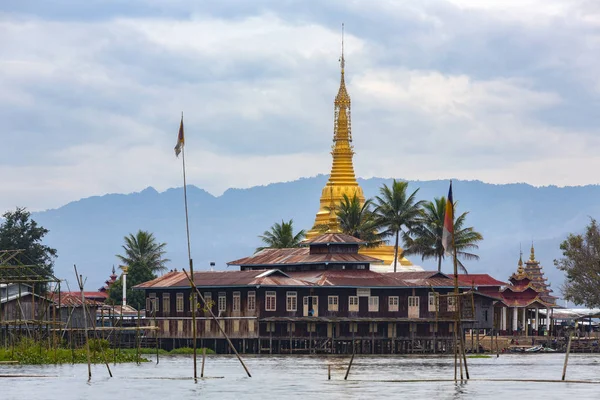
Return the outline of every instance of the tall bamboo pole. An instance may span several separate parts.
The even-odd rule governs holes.
[[[180,131],[180,137],[178,137],[178,144],[181,139],[181,148],[182,160],[183,176],[184,186],[183,184],[185,213],[186,229],[187,242],[188,258],[192,283],[191,288],[193,287],[194,272],[193,267],[193,261],[191,257],[191,251],[188,213],[187,190],[186,176],[185,155],[184,129],[183,122],[183,111],[182,113]],[[196,341],[197,337],[196,328],[196,307],[195,296],[192,296],[190,308],[192,312],[192,328],[193,350],[193,376],[196,381],[197,379],[197,346]]]
[[[84,289],[82,276],[78,274],[76,266],[74,264],[74,268],[81,295],[82,306],[83,320],[84,323],[85,341],[88,369],[88,381],[91,380],[91,366],[90,349],[89,344],[87,323],[85,303]]]

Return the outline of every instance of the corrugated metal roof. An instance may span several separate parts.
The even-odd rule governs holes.
[[[288,272],[284,273],[276,270],[223,271],[198,272],[194,273],[194,282],[198,287],[262,286],[291,286],[295,287],[308,286],[370,287],[392,287],[396,288],[413,287],[454,287],[453,279],[434,274],[432,278],[400,279],[405,273],[379,273],[368,270],[317,270]],[[134,287],[138,289],[188,287],[189,284],[184,272],[169,272],[161,277]],[[461,288],[469,288],[469,285],[460,285]]]
[[[440,272],[436,271],[403,271],[399,272],[391,272],[386,275],[391,275],[400,279],[426,279],[435,277],[442,278],[449,278],[449,276]]]
[[[57,304],[60,301],[60,307],[81,307],[83,303],[82,304],[81,293],[79,292],[61,292],[60,295],[56,293],[52,293],[48,296],[50,300]],[[86,306],[101,306],[103,303],[91,299],[86,297],[85,302]]]
[[[458,279],[461,283],[473,286],[506,286],[508,283],[500,281],[487,274],[459,274]]]
[[[301,243],[304,245],[317,244],[355,244],[359,245],[368,243],[364,241],[350,235],[345,234],[341,233],[327,233],[318,236],[314,238],[305,240]]]
[[[386,274],[382,274],[368,270],[322,270],[318,271],[307,271],[289,272],[290,276],[310,283],[317,286],[339,286],[362,287],[402,287],[406,286],[404,282]]]
[[[273,270],[270,274],[265,274],[266,270],[252,270],[248,271],[216,271],[194,272],[194,281],[195,285],[200,287],[217,286],[253,286],[257,285],[266,286],[306,286],[307,283],[294,278],[287,275],[277,270]],[[189,287],[189,282],[184,272],[170,272],[162,276],[134,287],[139,289],[156,288],[181,287]]]
[[[338,263],[382,263],[382,260],[361,254],[353,253],[314,254],[309,254],[309,248],[304,248],[265,249],[264,249],[251,256],[229,262],[226,264],[237,266],[263,266],[288,265],[311,264]]]

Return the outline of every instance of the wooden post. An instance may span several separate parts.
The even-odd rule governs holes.
[[[345,375],[344,380],[347,380],[349,374],[353,361],[355,355],[354,348],[354,342],[353,344],[353,351],[352,356],[350,361]]]
[[[76,266],[74,264],[75,273],[81,293],[82,309],[84,326],[86,351],[88,367],[88,381],[91,380],[91,364],[89,342],[88,335],[87,320],[86,315],[85,300],[82,275],[78,275]]]
[[[328,380],[331,380],[331,364],[328,364]]]
[[[228,336],[221,326],[218,322],[213,312],[212,311],[211,307],[208,307],[208,310],[213,320],[217,322],[217,326],[218,328],[226,339],[227,342],[232,350],[233,351],[247,373],[248,377],[252,377],[248,369],[241,358],[239,354],[231,342]],[[188,273],[184,269],[183,273],[184,272],[189,281],[191,286],[196,292],[200,298],[204,305],[206,304],[205,300],[202,294],[196,286],[192,279],[190,277]]]
[[[201,378],[203,378],[204,374],[205,361],[206,355],[206,348],[204,347],[202,347],[202,355],[201,372]]]
[[[563,369],[562,379],[563,381],[565,380],[567,367],[570,350],[572,341],[572,337],[573,336],[569,335],[569,338],[566,352],[564,364]]]

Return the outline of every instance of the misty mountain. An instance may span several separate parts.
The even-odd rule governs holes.
[[[553,267],[553,260],[561,256],[559,245],[568,233],[582,231],[590,218],[600,216],[600,186],[568,187],[536,187],[526,184],[488,184],[477,181],[453,181],[454,198],[458,201],[457,212],[469,211],[468,222],[485,236],[479,250],[480,260],[465,263],[471,273],[489,273],[504,281],[515,270],[521,245],[526,260],[533,240],[537,256],[556,294],[560,295],[559,287],[563,280],[562,273]],[[183,188],[170,189],[160,193],[150,187],[142,191],[129,194],[110,194],[82,199],[56,209],[34,213],[33,218],[50,231],[45,242],[59,251],[54,273],[74,283],[72,265],[77,264],[79,271],[88,277],[87,290],[95,290],[107,279],[113,265],[118,266],[117,254],[122,252],[123,237],[140,229],[153,232],[158,240],[166,243],[171,268],[187,268],[187,252],[183,195]],[[321,191],[328,177],[321,175],[316,177],[243,189],[230,189],[217,197],[197,187],[188,186],[188,200],[192,254],[195,270],[207,270],[211,261],[215,261],[218,269],[226,269],[226,262],[252,254],[260,244],[258,237],[276,221],[293,219],[297,229],[310,229],[318,208]],[[447,195],[448,181],[414,181],[410,183],[411,190],[419,188],[418,198],[427,200]],[[358,179],[367,197],[375,196],[383,183],[390,184],[390,179]],[[412,262],[434,270],[436,262],[412,257]],[[442,268],[446,272],[451,272],[451,263],[447,260]]]

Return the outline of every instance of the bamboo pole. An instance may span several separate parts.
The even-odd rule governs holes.
[[[156,363],[158,366],[159,362],[159,345],[158,334],[158,330],[156,330],[155,333],[155,337],[156,357]],[[156,309],[154,306],[154,302],[155,301],[151,300],[153,304],[153,318],[154,326],[157,327],[156,313]]]
[[[212,318],[216,323],[217,326],[226,339],[230,347],[233,351],[247,373],[248,377],[252,377],[248,369],[237,351],[226,333],[219,323],[217,319],[212,311],[211,307],[207,307],[210,314]],[[188,279],[191,287],[195,290],[203,304],[207,305],[206,304],[205,300],[202,294],[197,287],[191,278],[187,271],[183,270],[184,273]]]
[[[88,381],[90,381],[92,376],[91,371],[91,363],[89,343],[87,324],[85,302],[85,300],[82,276],[78,275],[77,269],[75,265],[74,266],[75,273],[81,294],[82,307],[83,319],[85,331],[85,337],[86,341],[85,342],[87,359],[88,369]]]
[[[572,339],[572,335],[569,335],[568,345],[567,346],[564,364],[563,367],[562,380],[564,381],[566,376],[566,372],[567,368],[569,355],[571,347]]]
[[[202,350],[202,355],[201,372],[201,378],[205,377],[204,376],[204,370],[206,355],[206,349],[203,345]]]
[[[328,380],[331,380],[331,364],[328,364]]]
[[[344,380],[347,380],[350,370],[352,366],[355,355],[355,344],[353,340],[352,344],[353,348],[351,349],[353,350],[352,355],[345,375]]]

